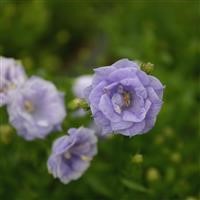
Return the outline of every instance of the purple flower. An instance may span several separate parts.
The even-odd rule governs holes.
[[[91,85],[92,81],[92,75],[84,75],[82,76],[81,76],[75,79],[75,81],[72,89],[75,96],[77,96],[77,97],[82,99],[83,97],[84,99],[84,92],[85,88],[86,88]],[[86,111],[80,108],[81,109],[76,110],[73,114],[73,117],[82,117],[86,115],[87,114]]]
[[[52,153],[49,158],[47,164],[49,172],[50,173],[56,178],[59,178],[62,182],[66,184],[70,182],[71,180],[75,180],[81,177],[84,172],[86,171],[89,166],[92,159],[97,153],[97,139],[93,131],[89,129],[81,127],[77,129],[73,128],[72,128],[68,130],[69,135],[66,135],[61,137],[54,142],[52,150]]]
[[[73,87],[73,93],[79,98],[84,98],[84,89],[91,85],[92,81],[92,76],[90,75],[85,75],[78,77],[75,81]]]
[[[64,119],[66,115],[66,111],[65,110],[63,94],[58,92],[55,86],[50,82],[42,79],[38,77],[32,77],[27,80],[21,88],[19,88],[13,92],[11,96],[12,100],[8,105],[8,110],[10,123],[17,129],[18,134],[22,136],[28,140],[32,140],[36,138],[43,138],[52,131],[60,129],[60,125]]]
[[[144,133],[150,130],[154,125],[158,114],[162,106],[163,86],[158,79],[141,71],[139,65],[135,62],[130,61],[127,59],[122,59],[110,66],[102,67],[94,69],[95,74],[91,85],[85,91],[85,95],[88,102],[90,106],[94,119],[97,124],[101,126],[102,130],[102,136],[112,132],[119,133],[123,135],[132,136]]]
[[[11,58],[0,57],[0,107],[8,103],[9,99],[9,92],[11,91],[25,82],[26,78],[26,76],[23,68],[21,64],[15,60]]]

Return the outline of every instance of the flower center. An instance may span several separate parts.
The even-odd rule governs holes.
[[[5,89],[4,88],[0,88],[0,93],[4,93]]]
[[[125,91],[124,90],[122,94],[124,105],[125,107],[129,107],[131,103],[132,97],[131,99],[131,94],[129,92]]]
[[[122,109],[128,108],[132,103],[132,97],[131,93],[124,89],[122,85],[121,85],[117,88],[117,92],[115,93],[114,94],[111,99],[113,106],[114,110],[119,114],[124,110]]]
[[[70,152],[66,152],[64,155],[64,156],[66,159],[70,159],[71,157],[71,153]]]
[[[27,112],[32,113],[34,111],[34,107],[31,101],[27,100],[24,102],[24,107]]]
[[[16,85],[12,83],[13,84],[6,84],[3,86],[1,86],[0,91],[0,93],[4,93],[8,91],[9,90],[15,89],[16,87]]]

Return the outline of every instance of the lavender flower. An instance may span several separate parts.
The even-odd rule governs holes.
[[[53,145],[52,152],[52,153],[49,158],[47,164],[49,172],[50,173],[56,178],[59,178],[62,182],[66,184],[70,182],[71,180],[75,180],[81,177],[83,173],[87,170],[94,155],[96,155],[97,151],[97,139],[92,130],[85,128],[82,127],[77,129],[73,128],[69,129],[68,134],[69,132],[69,135],[63,136],[56,140]]]
[[[52,131],[59,129],[62,122],[66,115],[66,111],[65,110],[63,94],[58,92],[55,86],[50,82],[42,79],[38,77],[32,77],[26,81],[22,87],[16,90],[12,94],[12,101],[8,105],[8,110],[10,123],[17,129],[18,134],[22,136],[28,140],[32,140],[36,138],[43,138]]]
[[[90,75],[85,75],[78,77],[75,81],[73,87],[73,91],[75,95],[79,98],[84,98],[84,89],[91,85],[92,81],[92,76]]]
[[[83,97],[84,99],[84,91],[90,84],[91,86],[92,80],[92,75],[85,75],[81,76],[75,79],[75,81],[72,89],[75,96],[77,96],[77,97],[82,99]],[[86,115],[86,111],[81,108],[77,110],[73,113],[73,117],[82,117]]]
[[[101,126],[102,130],[102,135],[114,132],[129,136],[145,133],[151,129],[154,125],[158,114],[162,106],[163,86],[158,79],[141,71],[137,63],[130,61],[127,59],[122,59],[110,66],[102,67],[95,69],[95,74],[91,85],[85,91],[85,95],[88,102],[90,106],[94,119],[97,124]]]
[[[20,63],[15,60],[11,58],[0,57],[0,107],[7,104],[9,100],[9,92],[21,85],[25,82],[26,78],[26,76],[23,67]]]

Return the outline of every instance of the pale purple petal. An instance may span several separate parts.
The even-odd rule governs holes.
[[[107,118],[111,121],[114,122],[119,122],[121,121],[121,117],[114,111],[113,106],[109,97],[107,94],[104,94],[101,98],[99,104],[99,108],[100,110],[106,117]]]
[[[79,98],[84,98],[85,94],[84,96],[84,90],[91,85],[93,76],[89,75],[83,75],[85,76],[81,76],[77,78],[76,79],[74,83],[73,88],[72,87],[74,95],[78,97]]]

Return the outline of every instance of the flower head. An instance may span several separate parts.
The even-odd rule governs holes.
[[[92,83],[85,91],[85,96],[90,106],[95,122],[99,125],[101,125],[103,135],[114,132],[129,136],[144,133],[150,130],[154,125],[158,114],[162,106],[163,86],[158,79],[153,76],[147,74],[141,70],[138,64],[127,59],[122,59],[110,66],[96,68]]]
[[[84,91],[90,84],[91,86],[92,80],[92,75],[85,75],[81,76],[75,79],[75,81],[72,89],[75,96],[81,99],[85,98],[84,97]],[[77,110],[73,113],[74,118],[75,117],[82,117],[86,115],[87,114],[85,110],[81,108]]]
[[[0,107],[8,103],[9,99],[9,92],[21,85],[25,82],[26,78],[26,76],[23,67],[20,63],[15,60],[11,58],[0,57]]]
[[[94,155],[96,155],[97,151],[97,139],[93,131],[89,129],[81,127],[77,129],[73,128],[69,129],[69,132],[68,130],[69,135],[63,136],[56,140],[53,145],[52,152],[52,153],[49,158],[47,163],[49,172],[56,178],[59,178],[62,182],[66,184],[72,180],[76,180],[77,179],[87,170]]]
[[[60,129],[60,125],[64,119],[66,115],[66,111],[65,110],[63,94],[57,91],[56,87],[50,82],[42,79],[38,77],[32,77],[27,80],[21,88],[19,88],[13,92],[11,96],[12,100],[8,105],[8,110],[10,123],[17,129],[18,134],[22,136],[28,140],[32,140],[36,138],[43,138],[52,131]]]
[[[85,75],[78,77],[75,81],[73,87],[73,92],[76,96],[80,98],[84,98],[84,89],[91,85],[92,81],[92,76],[90,75]]]

